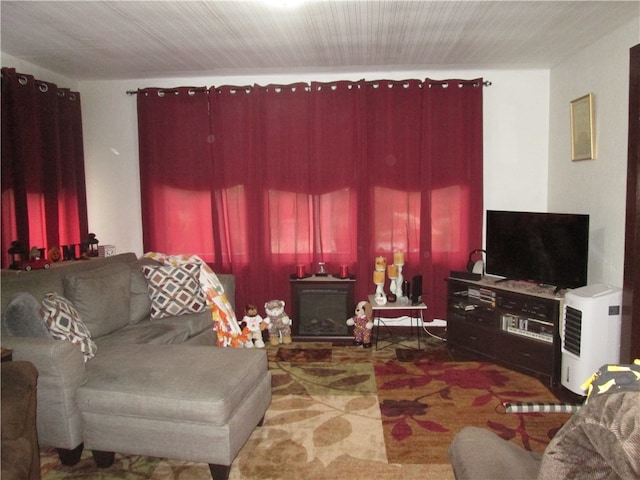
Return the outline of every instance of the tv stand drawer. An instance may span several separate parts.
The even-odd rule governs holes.
[[[497,339],[497,349],[500,353],[500,357],[504,362],[545,374],[550,375],[553,369],[553,345],[538,341],[533,341],[510,334],[504,333],[499,333]]]
[[[456,325],[454,328],[448,327],[448,342],[465,349],[473,351],[493,358],[495,349],[495,335],[492,329],[483,328],[483,327],[467,323],[463,323],[459,329]]]

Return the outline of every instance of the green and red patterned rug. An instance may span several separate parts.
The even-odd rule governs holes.
[[[447,449],[455,434],[466,424],[488,429],[515,443],[531,450],[541,452],[554,434],[568,418],[569,414],[549,413],[504,413],[503,402],[557,402],[552,393],[536,379],[489,363],[473,362],[453,362],[443,342],[430,337],[420,351],[390,347],[379,350],[347,346],[334,346],[329,343],[295,343],[287,346],[267,347],[273,379],[273,399],[263,426],[256,429],[233,463],[230,479],[320,479],[353,478],[454,479],[447,456]],[[73,467],[64,467],[58,463],[55,451],[46,448],[42,452],[42,472],[44,480],[70,479],[74,478],[183,480],[211,479],[207,465],[148,457],[117,454],[113,467],[102,470],[96,469],[89,452],[85,452],[80,463]]]

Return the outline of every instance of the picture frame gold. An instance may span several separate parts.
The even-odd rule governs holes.
[[[571,160],[575,161],[595,159],[595,138],[594,115],[594,95],[591,93],[570,101],[571,131]]]

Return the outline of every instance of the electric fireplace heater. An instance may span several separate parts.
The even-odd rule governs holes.
[[[354,283],[350,281],[339,280],[335,282],[326,281],[322,282],[304,281],[292,281],[292,321],[292,332],[295,339],[322,340],[343,339],[351,335],[345,320],[354,315],[355,306],[353,288]]]

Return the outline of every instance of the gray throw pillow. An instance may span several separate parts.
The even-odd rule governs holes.
[[[120,263],[113,263],[101,268],[67,276],[64,280],[64,296],[73,303],[84,323],[94,339],[108,334],[129,324],[131,271],[128,265]]]
[[[4,329],[9,335],[17,337],[38,337],[53,338],[44,320],[39,312],[40,308],[40,304],[32,294],[24,292],[21,292],[16,294],[7,306],[5,314],[3,316]]]

